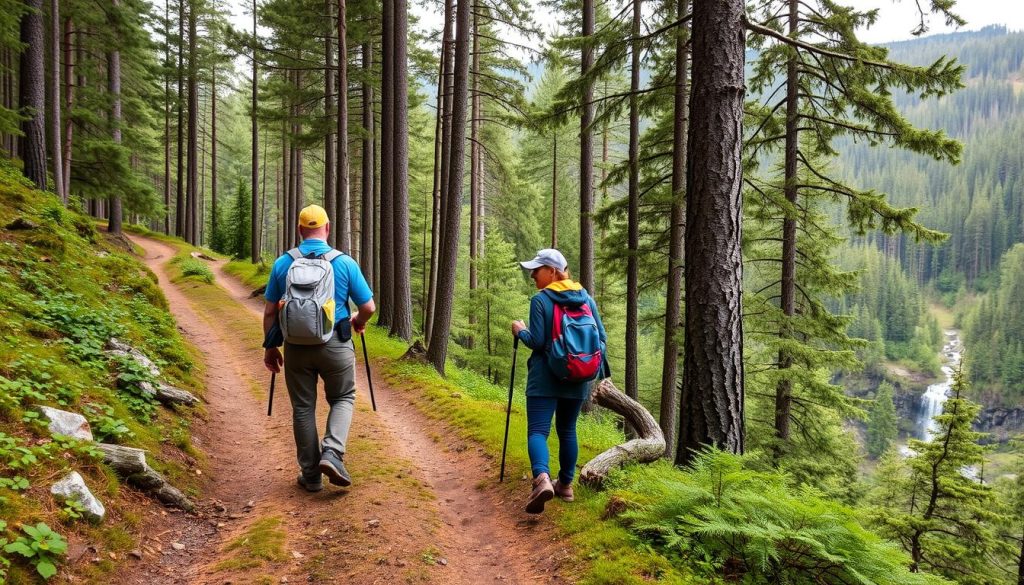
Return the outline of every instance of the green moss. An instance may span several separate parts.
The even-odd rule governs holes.
[[[225,553],[235,553],[214,566],[216,571],[243,569],[262,566],[269,562],[278,562],[287,559],[284,546],[286,539],[286,534],[280,527],[282,520],[276,516],[259,519],[242,534],[227,545],[224,549]]]

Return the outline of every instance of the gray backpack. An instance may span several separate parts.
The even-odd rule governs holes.
[[[336,305],[334,276],[332,261],[343,254],[339,250],[333,250],[314,258],[304,256],[299,249],[295,248],[286,252],[294,259],[287,272],[285,292],[282,298],[283,305],[279,313],[279,323],[286,342],[299,345],[317,345],[327,343],[334,333]]]

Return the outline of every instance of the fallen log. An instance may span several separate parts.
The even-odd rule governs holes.
[[[592,399],[597,404],[623,416],[629,426],[636,430],[637,437],[622,444],[612,447],[598,455],[585,464],[580,474],[580,480],[587,485],[598,487],[604,482],[611,470],[630,462],[647,463],[655,461],[664,456],[666,445],[663,433],[654,417],[638,402],[627,396],[616,388],[610,379],[605,379],[598,382],[592,390]]]
[[[175,506],[189,512],[193,512],[195,508],[194,504],[179,490],[170,484],[157,472],[148,465],[145,458],[145,451],[135,448],[97,442],[96,446],[104,455],[104,463],[111,467],[116,473],[130,484],[148,493],[164,504],[170,506]]]

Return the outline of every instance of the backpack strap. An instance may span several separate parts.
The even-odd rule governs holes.
[[[302,253],[298,247],[291,249],[286,252],[293,260],[297,260],[303,257]]]
[[[321,258],[325,260],[330,263],[335,259],[345,254],[337,249],[332,249],[321,256]]]

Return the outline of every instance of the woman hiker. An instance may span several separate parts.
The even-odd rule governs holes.
[[[528,449],[533,475],[533,488],[526,506],[528,513],[541,513],[546,502],[556,495],[568,502],[573,500],[572,482],[574,478],[578,452],[576,425],[582,406],[589,396],[590,380],[595,379],[603,363],[606,334],[595,303],[587,291],[570,277],[564,256],[556,249],[539,250],[534,259],[520,263],[529,273],[539,291],[531,300],[529,326],[518,320],[512,323],[513,334],[533,351],[529,359],[526,393],[528,428]],[[559,442],[559,472],[556,480],[551,482],[547,441],[553,417]],[[565,346],[574,346],[578,351],[569,358],[563,358]],[[566,341],[553,350],[553,340],[560,335],[566,335]],[[589,352],[578,353],[580,347],[591,347]],[[561,329],[567,325],[573,332],[567,333]],[[555,323],[556,305],[560,319]],[[558,354],[555,360],[550,359],[553,351]]]

